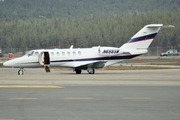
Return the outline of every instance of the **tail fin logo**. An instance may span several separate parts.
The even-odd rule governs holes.
[[[127,43],[138,42],[151,39],[154,39],[157,34],[158,33],[154,33],[152,34],[151,34],[139,37],[133,38],[131,38],[130,41],[129,39]]]

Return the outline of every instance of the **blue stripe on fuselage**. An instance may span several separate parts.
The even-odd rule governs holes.
[[[136,42],[145,40],[149,39],[153,39],[157,34],[158,33],[156,33],[148,35],[135,38],[130,39],[127,43]]]
[[[136,57],[142,54],[136,54],[138,55],[134,55],[120,56],[116,56],[104,57],[90,58],[75,59],[60,60],[49,61],[51,62],[49,63],[57,63],[60,62],[58,63],[65,62],[76,62],[91,61],[95,61],[99,60],[99,61],[114,60],[129,59]],[[27,64],[28,65],[29,64],[38,63],[40,62],[27,62],[29,63],[24,63],[22,64]]]
[[[91,61],[102,60],[100,61],[107,60],[116,60],[125,59],[129,59],[133,58],[137,56],[139,56],[139,53],[138,55],[134,55],[122,56],[115,56],[105,57],[91,58],[75,59],[61,60],[50,61],[52,62],[50,63],[57,62],[70,62],[75,61],[73,62],[87,61]]]

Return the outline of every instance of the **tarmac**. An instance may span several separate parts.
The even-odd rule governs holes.
[[[43,68],[33,69],[34,68],[25,69],[25,71],[24,75],[17,75],[17,73],[18,69],[14,68],[0,68],[0,84],[3,85],[142,85],[149,86],[147,85],[161,86],[166,85],[164,86],[174,85],[179,86],[180,84],[180,69],[166,69],[146,70],[96,70],[96,74],[91,75],[84,71],[80,75],[76,74],[71,69],[69,70],[51,69],[51,73],[46,73]]]
[[[51,73],[45,73],[44,68],[32,69],[26,69],[24,75],[17,75],[18,68],[0,68],[0,120],[117,120],[121,119],[126,120],[180,120],[180,98],[179,94],[180,88],[180,69],[167,69],[145,70],[96,70],[96,74],[89,74],[85,71],[80,74],[75,74],[72,70],[62,69],[51,69]]]

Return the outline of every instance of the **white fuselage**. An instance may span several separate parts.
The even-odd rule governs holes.
[[[53,67],[66,67],[75,68],[82,65],[85,65],[98,62],[103,62],[104,64],[103,68],[104,67],[107,66],[123,61],[123,60],[132,58],[138,55],[123,54],[122,55],[119,49],[120,48],[112,47],[94,47],[90,48],[85,48],[67,49],[51,49],[35,50],[31,51],[25,55],[21,57],[13,59],[4,63],[4,66],[15,67],[21,68],[36,67],[42,67],[41,63],[40,65],[39,57],[43,57],[44,56],[39,56],[40,53],[45,51],[49,53],[50,60],[50,64],[49,65]],[[42,61],[43,63],[43,58]]]

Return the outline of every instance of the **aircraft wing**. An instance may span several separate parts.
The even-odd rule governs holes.
[[[79,62],[72,63],[74,64],[69,66],[72,66],[70,67],[76,68],[87,69],[88,67],[97,68],[103,68],[105,64],[107,61],[89,61],[81,62],[83,61]]]

